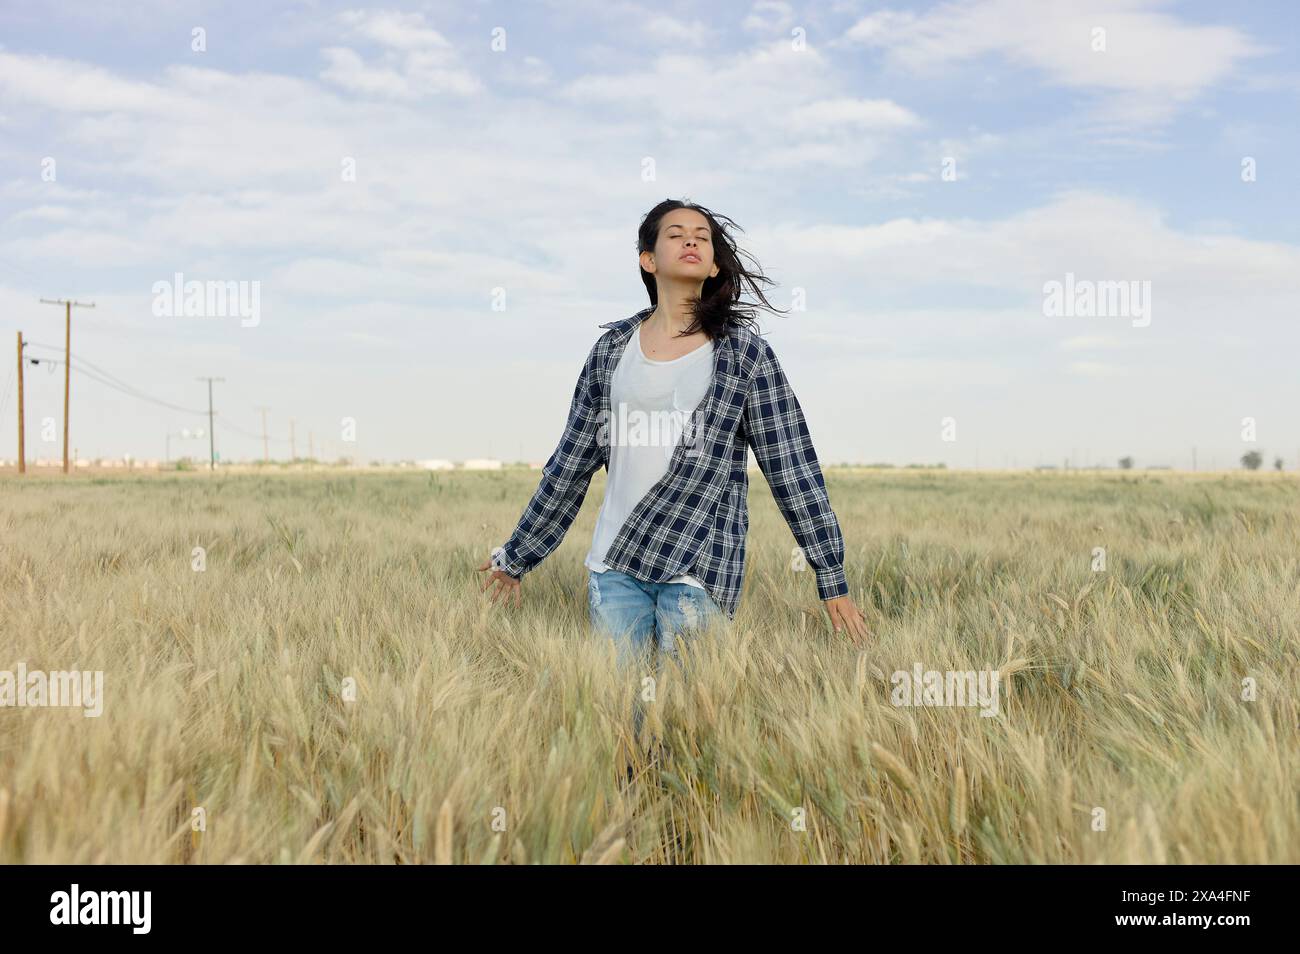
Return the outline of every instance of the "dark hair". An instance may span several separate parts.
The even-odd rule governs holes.
[[[757,262],[752,256],[738,248],[722,221],[743,232],[733,220],[690,201],[667,199],[658,204],[646,214],[638,230],[638,253],[654,250],[662,220],[666,214],[677,209],[688,208],[698,212],[706,218],[711,228],[715,262],[719,269],[718,274],[704,281],[700,298],[690,304],[692,320],[682,334],[690,334],[702,329],[711,340],[722,337],[732,328],[754,324],[757,319],[754,309],[759,305],[740,301],[745,284],[769,311],[780,313],[765,297],[759,282],[774,284],[773,280],[763,275]],[[657,288],[654,274],[646,271],[637,264],[652,305],[657,305]],[[741,261],[742,256],[753,263],[753,270],[747,269]]]

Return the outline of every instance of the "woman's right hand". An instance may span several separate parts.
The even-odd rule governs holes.
[[[481,593],[486,591],[491,587],[495,587],[492,591],[492,603],[496,604],[504,597],[507,603],[513,594],[515,607],[519,606],[521,601],[521,581],[511,576],[503,570],[493,570],[491,557],[476,569],[480,572],[491,571],[481,587]]]

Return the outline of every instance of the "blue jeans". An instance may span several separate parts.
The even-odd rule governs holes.
[[[704,589],[684,583],[647,583],[613,569],[601,572],[589,571],[589,611],[591,623],[598,636],[614,641],[619,668],[644,664],[643,675],[657,675],[664,653],[680,659],[678,648],[682,641],[703,631],[712,624],[725,622],[726,616]],[[643,684],[638,683],[634,712],[635,733],[639,736],[644,719]],[[646,672],[653,661],[653,672]]]
[[[646,583],[620,571],[607,570],[602,572],[589,571],[589,610],[592,626],[601,635],[614,640],[620,664],[649,659],[656,651],[679,657],[677,651],[680,638],[686,638],[725,618],[721,610],[704,589],[684,583]]]

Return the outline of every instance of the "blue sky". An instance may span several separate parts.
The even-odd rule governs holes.
[[[1300,299],[1297,12],[1291,3],[1054,2],[979,0],[959,3],[435,3],[365,7],[354,4],[75,3],[0,9],[0,329],[10,350],[17,328],[40,345],[62,345],[62,314],[37,299],[74,296],[98,307],[74,313],[74,355],[175,407],[206,408],[201,375],[217,375],[218,445],[227,458],[261,455],[259,407],[268,406],[274,453],[284,455],[292,417],[299,448],[373,458],[547,457],[558,438],[576,374],[601,324],[647,304],[635,267],[635,228],[661,198],[691,198],[740,222],[740,240],[777,282],[769,297],[783,308],[800,289],[808,310],[764,320],[825,461],[947,462],[950,466],[1112,462],[1124,453],[1150,464],[1225,466],[1253,447],[1294,467],[1300,447],[1297,303]],[[205,422],[73,373],[72,442],[81,455],[162,456],[164,435]],[[259,282],[260,320],[154,315],[153,285],[180,272],[189,280]],[[1045,316],[1043,284],[1069,274],[1093,282],[1151,282],[1151,319]],[[28,371],[28,456],[58,456],[61,441],[41,442],[43,419],[61,420],[62,374]],[[0,425],[0,458],[14,457],[12,351]],[[356,420],[356,443],[342,441],[342,419]],[[1245,417],[1256,421],[1256,442],[1241,439]],[[341,179],[343,160],[355,161],[355,182]],[[955,440],[942,440],[943,419],[955,420]]]

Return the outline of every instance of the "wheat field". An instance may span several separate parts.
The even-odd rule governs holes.
[[[474,569],[510,532],[539,477],[535,471],[359,474],[342,471],[274,474],[0,478],[0,669],[103,671],[102,715],[38,706],[0,708],[0,863],[1300,863],[1300,483],[1288,474],[954,473],[828,468],[827,483],[846,538],[849,581],[872,636],[861,646],[827,631],[810,572],[794,570],[793,541],[760,474],[752,473],[745,595],[735,622],[691,641],[681,665],[668,661],[653,683],[647,718],[667,748],[655,761],[628,738],[648,672],[621,671],[587,624],[585,554],[604,480],[601,475],[563,545],[525,580],[519,609],[489,606]],[[998,670],[1001,705],[991,718],[968,706],[896,706],[891,673]]]

